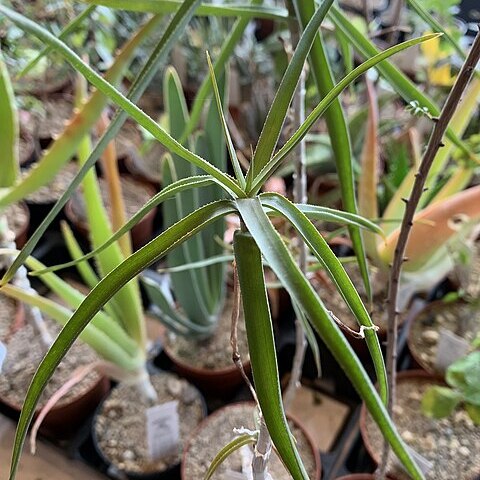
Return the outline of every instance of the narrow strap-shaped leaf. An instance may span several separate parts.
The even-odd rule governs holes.
[[[173,274],[171,278],[173,289],[186,316],[200,323],[210,324],[210,319],[213,301],[209,283],[204,269]],[[165,72],[163,89],[169,132],[175,138],[180,138],[188,120],[188,110],[181,82],[175,68],[171,67]],[[164,228],[169,226],[201,206],[200,197],[198,189],[191,188],[180,192],[175,198],[164,203],[162,208]],[[163,157],[162,168],[162,183],[167,186],[181,178],[188,178],[198,173],[198,168],[177,155],[168,153]],[[181,248],[173,250],[167,257],[168,266],[177,266],[189,262],[201,260],[205,251],[203,235],[199,235],[184,243]]]
[[[165,146],[175,152],[181,154],[202,169],[202,165],[220,179],[220,183],[229,189],[233,188],[232,193],[242,195],[243,192],[232,178],[212,166],[207,162],[183,147],[171,137],[154,121],[135,106],[119,92],[81,61],[79,57],[54,36],[26,18],[0,5],[0,11],[29,31],[40,37],[49,45],[59,49],[73,66],[82,70],[86,77],[108,96],[119,102],[121,107],[125,107],[127,111],[133,109],[137,120],[142,117],[145,121],[142,126],[150,125],[147,129],[158,139],[163,139]],[[105,133],[97,144],[86,163],[81,169],[66,191],[51,210],[45,219],[24,247],[22,253],[16,260],[4,276],[1,283],[4,283],[10,279],[21,264],[25,257],[29,255],[51,222],[63,207],[69,197],[78,186],[88,170],[92,167],[108,144],[118,132],[127,117],[127,113],[121,111],[113,120]],[[141,95],[155,73],[159,64],[168,52],[178,36],[195,11],[195,7],[199,0],[186,0],[171,21],[146,64],[131,87],[128,95],[131,100],[136,101]]]
[[[127,370],[132,370],[138,368],[141,364],[139,361],[142,355],[139,349],[133,351],[129,353],[123,349],[112,334],[101,330],[91,323],[86,328],[79,337],[89,345],[100,355],[107,360],[111,361],[123,368]],[[40,309],[45,314],[52,318],[61,325],[65,325],[68,321],[72,314],[72,311],[62,306],[47,298],[34,294],[28,292],[21,288],[8,284],[1,289],[2,293],[10,297]],[[131,353],[135,354],[132,357]]]
[[[343,108],[337,96],[325,112],[325,117],[336,164],[340,185],[343,206],[345,210],[351,213],[357,213],[354,177],[353,172],[353,161],[349,131]],[[309,57],[309,61],[317,89],[321,97],[325,97],[335,86],[333,75],[325,50],[321,33],[318,31],[315,37]],[[372,295],[364,246],[362,236],[358,228],[350,226],[349,231],[352,245],[357,257],[360,272],[364,283],[368,298]],[[314,0],[293,0],[302,28],[305,29],[313,16],[315,11],[315,5]]]
[[[320,378],[322,369],[321,368],[320,349],[312,327],[305,315],[303,311],[299,308],[296,302],[292,302],[292,306],[295,312],[296,317],[301,321],[309,347],[312,351],[312,353],[317,371],[318,378],[319,376]]]
[[[387,397],[387,380],[385,367],[379,341],[371,319],[358,293],[342,265],[316,228],[302,212],[298,210],[294,204],[278,194],[270,200],[269,205],[290,221],[313,253],[322,264],[334,283],[360,325],[365,326],[365,339],[371,355],[375,369],[381,397],[386,405]]]
[[[298,209],[309,218],[311,219],[327,221],[348,225],[354,225],[371,231],[380,235],[384,235],[382,229],[377,225],[371,221],[359,215],[330,208],[315,205],[305,204],[295,204]],[[268,207],[270,199],[274,200],[274,203],[279,194],[269,192],[271,193],[263,193],[259,195],[263,205]]]
[[[233,204],[228,201],[220,201],[208,205],[191,214],[166,230],[156,238],[129,257],[124,262],[111,272],[92,290],[72,316],[60,333],[39,366],[28,389],[18,423],[14,443],[9,480],[15,480],[21,453],[25,440],[28,428],[31,422],[39,398],[56,368],[76,339],[94,316],[111,297],[121,288],[144,269],[167,254],[171,250],[198,232],[206,225],[219,218],[235,211]]]
[[[415,480],[420,480],[424,478],[422,474],[408,453],[404,444],[387,413],[385,408],[361,363],[337,325],[333,321],[310,284],[301,271],[278,233],[268,219],[258,199],[238,199],[236,203],[242,219],[273,271],[305,314],[347,375],[365,403],[384,436],[391,445],[396,455],[405,466],[410,476]]]
[[[435,117],[439,115],[440,109],[428,96],[424,94],[397,68],[391,62],[385,62],[378,66],[379,73],[391,84],[394,89],[406,102],[417,101],[420,107],[426,107],[431,115]],[[354,25],[337,7],[333,6],[329,13],[329,17],[336,27],[342,30],[349,39],[359,53],[365,58],[372,57],[379,52],[375,45],[364,35],[357,29]],[[468,155],[476,159],[476,157],[459,137],[452,132],[451,129],[447,129],[446,135],[454,144]]]
[[[234,251],[240,284],[251,366],[255,385],[255,389],[263,416],[273,443],[293,479],[298,480],[309,480],[306,471],[292,438],[291,432],[286,420],[282,402],[273,330],[264,278],[261,254],[253,237],[248,233],[237,231],[234,236]]]
[[[286,9],[277,7],[263,6],[250,6],[243,4],[221,4],[203,3],[197,11],[197,15],[208,16],[221,16],[230,17],[232,16],[250,19],[255,18],[261,18],[285,21],[288,17],[288,13]],[[81,0],[86,3],[106,6],[112,8],[150,13],[165,14],[174,12],[182,4],[182,0],[135,0],[135,2],[128,0]]]
[[[416,12],[418,16],[424,20],[432,29],[433,31],[442,32],[445,38],[455,50],[458,55],[464,60],[467,58],[466,52],[462,49],[458,43],[450,34],[448,30],[444,28],[442,24],[438,21],[416,0],[407,0],[408,5]]]
[[[172,286],[179,304],[189,318],[201,324],[211,324],[211,303],[212,299],[208,281],[204,269],[175,273],[171,275]],[[199,207],[198,196],[195,190],[191,189],[182,192],[163,204],[163,212],[164,228],[172,225]],[[167,266],[178,266],[189,262],[201,260],[204,253],[203,238],[199,235],[183,243],[181,247],[173,250],[167,257]],[[162,167],[162,179],[165,184],[172,182],[176,177],[174,161],[170,155],[166,153]],[[193,167],[187,163],[186,167]]]
[[[214,321],[209,325],[201,325],[197,322],[192,322],[184,315],[180,313],[178,309],[166,295],[163,290],[162,285],[152,276],[152,272],[146,271],[141,276],[141,280],[151,304],[150,313],[175,333],[193,338],[204,338],[210,336],[215,326]]]
[[[42,275],[48,272],[62,269],[74,266],[78,263],[95,257],[98,253],[106,248],[131,229],[149,212],[164,201],[169,198],[175,197],[178,193],[186,189],[193,188],[197,188],[210,185],[216,182],[214,178],[207,175],[182,179],[166,187],[156,194],[143,205],[130,219],[123,227],[116,232],[102,245],[87,254],[80,257],[76,260],[34,272],[31,275]]]
[[[176,267],[159,268],[157,271],[159,273],[173,273],[181,271],[190,269],[201,268],[222,263],[232,262],[234,259],[234,255],[218,255],[220,256],[210,257],[204,260],[183,265]]]
[[[242,170],[233,143],[223,111],[223,107],[217,82],[213,65],[210,56],[207,51],[207,60],[209,68],[210,76],[213,85],[214,95],[218,111],[228,150],[235,175],[240,186],[244,189],[246,185]]]
[[[238,450],[242,447],[256,442],[256,436],[251,434],[244,434],[238,436],[231,441],[220,450],[211,462],[206,474],[204,480],[210,480],[221,464],[233,453]]]
[[[61,230],[66,246],[71,257],[76,260],[83,256],[83,252],[74,235],[72,230],[66,221],[61,221]],[[92,267],[86,262],[78,262],[76,265],[78,271],[83,281],[91,289],[99,282],[99,278]]]
[[[95,327],[107,334],[111,335],[122,348],[129,354],[134,355],[138,354],[138,346],[114,320],[103,311],[99,311],[95,316],[92,322]],[[53,292],[64,301],[67,306],[73,309],[77,308],[85,298],[83,294],[68,283],[54,274],[51,273],[42,277],[43,283]],[[28,257],[25,263],[31,270],[46,268],[43,264],[33,257]],[[17,255],[19,251],[8,249],[0,249],[0,255]]]
[[[11,187],[15,182],[19,173],[19,125],[14,93],[6,65],[0,51],[0,148],[2,153],[0,163],[1,170],[0,177],[0,187]]]
[[[251,186],[257,175],[270,160],[277,143],[289,107],[297,86],[306,59],[318,30],[329,9],[334,0],[323,0],[320,6],[305,29],[303,34],[299,41],[278,89],[273,102],[262,129],[258,143],[255,150],[250,169],[247,174],[247,185]]]
[[[220,77],[222,72],[227,70],[227,63],[235,48],[241,39],[248,24],[251,19],[246,18],[240,18],[236,21],[224,42],[214,63],[214,69],[216,77]],[[205,76],[198,90],[191,108],[190,119],[180,140],[182,144],[186,139],[194,130],[197,126],[199,122],[205,102],[211,92],[212,85],[209,76]],[[251,0],[251,6],[260,5],[264,0]]]
[[[108,102],[107,97],[97,90],[91,94],[89,99],[78,112],[74,114],[62,133],[43,154],[35,169],[33,169],[12,188],[0,193],[0,205],[6,205],[24,198],[53,179],[64,164],[75,155],[79,144],[86,134],[90,132]],[[162,18],[158,16],[149,20],[127,43],[121,50],[112,65],[105,74],[105,80],[114,85],[119,83],[140,44],[159,27]],[[62,208],[64,204],[59,208],[55,206],[46,219],[54,218]],[[37,232],[32,237],[36,238]],[[31,244],[32,238],[27,244]]]
[[[62,40],[66,39],[70,34],[75,31],[78,26],[95,11],[96,7],[95,5],[90,5],[85,8],[82,12],[68,23],[62,30],[58,35],[58,38]],[[27,63],[17,76],[17,78],[20,78],[27,74],[31,70],[32,70],[43,57],[51,52],[51,47],[45,47],[39,52],[40,53]]]
[[[357,67],[343,78],[319,103],[308,116],[304,123],[299,128],[265,166],[255,179],[248,193],[249,194],[258,192],[266,180],[277,170],[288,155],[307,134],[310,129],[330,105],[333,100],[350,84],[360,76],[373,67],[378,67],[382,61],[397,53],[410,47],[429,40],[438,36],[438,34],[430,34],[418,38],[412,39],[389,48],[382,52],[376,54]]]

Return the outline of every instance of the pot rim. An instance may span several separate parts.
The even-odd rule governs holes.
[[[183,452],[181,464],[181,479],[185,480],[185,467],[187,455],[192,444],[199,433],[211,420],[211,419],[221,415],[230,408],[245,405],[255,407],[255,402],[251,401],[240,401],[238,402],[230,403],[216,410],[205,418],[192,432],[186,444],[186,446]],[[319,480],[321,478],[322,468],[320,453],[315,447],[313,440],[310,435],[303,426],[303,425],[294,415],[286,414],[287,418],[293,421],[297,427],[301,430],[308,443],[315,462],[315,480]]]

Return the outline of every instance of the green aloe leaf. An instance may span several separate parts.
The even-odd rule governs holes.
[[[295,92],[306,59],[318,30],[329,9],[334,0],[324,0],[312,18],[300,39],[279,87],[262,129],[252,160],[250,168],[247,174],[247,186],[250,187],[258,174],[269,161],[277,144],[285,118]]]
[[[18,116],[16,106],[14,93],[6,65],[0,51],[0,146],[2,154],[1,161],[0,187],[9,187],[13,185],[18,177],[19,169],[19,150],[18,152],[19,131]]]
[[[145,118],[151,132],[157,132],[157,139],[165,139],[167,147],[191,160],[195,163],[205,165],[207,170],[215,171],[214,175],[226,181],[220,183],[224,184],[238,194],[244,195],[233,179],[212,166],[207,162],[183,147],[171,137],[149,117],[131,103],[139,98],[155,73],[156,69],[178,37],[183,27],[193,15],[195,3],[189,0],[182,4],[180,9],[171,21],[149,59],[133,84],[128,95],[131,100],[126,98],[83,63],[79,57],[51,34],[27,19],[4,7],[0,6],[0,12],[7,13],[27,31],[33,32],[50,45],[60,49],[69,61],[83,72],[87,78],[94,79],[93,83],[98,87],[102,84],[105,93],[120,101],[121,106],[127,109],[133,108],[141,118]],[[45,231],[78,186],[83,178],[121,127],[128,115],[124,112],[120,112],[114,119],[105,133],[96,145],[89,158],[67,190],[58,201],[24,247],[21,254],[11,266],[2,279],[2,284],[11,279],[13,275],[26,257],[30,254]],[[0,203],[4,200],[0,196]]]
[[[89,253],[78,258],[73,261],[32,272],[32,275],[42,275],[48,272],[55,271],[77,265],[80,262],[94,258],[100,252],[106,248],[127,232],[131,230],[138,222],[154,208],[166,200],[174,197],[179,193],[186,189],[203,187],[208,186],[216,182],[214,178],[205,174],[204,176],[197,176],[183,179],[171,184],[152,197],[143,207],[136,212],[124,226],[113,234],[105,243]]]
[[[336,164],[341,189],[343,206],[346,211],[353,213],[357,213],[353,167],[353,161],[349,131],[345,115],[339,99],[336,97],[325,112],[325,117]],[[317,89],[321,97],[325,97],[335,86],[333,74],[325,50],[321,33],[317,31],[309,57],[309,61]],[[356,255],[368,298],[371,299],[371,290],[366,257],[362,236],[358,228],[354,227],[349,227],[350,238]],[[295,6],[302,28],[304,30],[316,11],[314,0],[294,0]]]
[[[244,434],[238,436],[226,445],[220,450],[212,461],[208,469],[204,480],[210,480],[219,467],[230,455],[244,446],[255,443],[256,441],[256,436],[249,434]]]
[[[304,214],[290,201],[280,195],[276,194],[271,196],[268,203],[269,207],[275,210],[287,219],[295,228],[331,278],[360,325],[365,326],[365,339],[371,355],[375,369],[379,386],[380,395],[386,405],[387,399],[387,380],[385,367],[379,341],[370,317],[358,293],[342,265],[316,228]]]
[[[250,20],[249,18],[245,17],[237,20],[233,26],[229,34],[223,44],[214,63],[214,71],[216,76],[220,77],[222,72],[226,70],[226,65],[228,60],[241,39]],[[200,120],[203,108],[211,91],[212,84],[209,76],[205,76],[198,90],[191,108],[189,121],[179,143],[183,143],[188,136],[192,133],[197,126]],[[249,3],[253,6],[261,4],[263,0],[253,0]]]
[[[288,17],[288,13],[286,9],[276,7],[262,6],[250,6],[242,4],[227,4],[223,5],[219,4],[204,3],[198,8],[197,15],[208,16],[236,16],[249,19],[256,18],[262,18],[285,21]],[[91,4],[100,5],[112,8],[143,12],[162,14],[173,13],[183,2],[179,0],[137,0],[134,2],[127,0],[82,0],[83,2]]]
[[[298,209],[310,219],[326,221],[347,225],[352,225],[366,229],[372,232],[383,236],[383,231],[378,225],[367,219],[359,215],[354,214],[330,208],[307,204],[295,204]],[[268,198],[275,198],[275,194],[266,193],[259,196],[261,198],[264,205],[268,205]]]
[[[442,24],[433,17],[418,1],[419,0],[407,0],[407,4],[416,12],[418,16],[424,20],[432,29],[434,31],[442,32],[445,38],[455,50],[458,55],[464,60],[465,60],[467,56],[465,52],[450,34],[447,29],[444,28]]]
[[[171,276],[172,284],[180,305],[190,319],[209,325],[213,305],[212,294],[205,269],[176,273]],[[188,120],[188,110],[180,79],[174,68],[170,68],[165,72],[163,89],[169,132],[174,138],[180,138]],[[199,191],[195,189],[185,189],[173,198],[163,204],[163,223],[166,228],[201,206]],[[162,168],[162,180],[164,185],[168,185],[182,178],[188,178],[198,173],[198,168],[175,154],[166,154],[163,159]],[[177,266],[185,263],[202,260],[205,250],[203,235],[199,235],[184,243],[181,248],[175,249],[168,255],[167,262],[169,266]]]
[[[295,480],[308,480],[308,476],[293,440],[292,435],[287,423],[282,402],[273,330],[264,278],[262,260],[260,251],[250,233],[236,231],[234,238],[234,250],[242,298],[250,358],[256,393],[263,416],[273,443],[288,470]]]
[[[389,48],[382,52],[376,54],[357,67],[343,78],[319,103],[308,116],[304,123],[299,128],[265,166],[255,179],[248,193],[258,192],[264,183],[282,164],[291,151],[293,150],[308,133],[310,129],[326,110],[330,106],[332,101],[350,84],[360,76],[373,67],[378,67],[382,61],[399,52],[413,46],[438,36],[440,34],[430,34],[418,38],[412,39]]]
[[[215,100],[217,106],[218,114],[221,120],[221,124],[225,138],[226,143],[232,164],[235,175],[240,186],[244,189],[246,185],[242,170],[236,152],[228,127],[224,114],[221,96],[217,82],[213,65],[210,56],[207,51],[207,60],[209,68],[211,81],[212,81]]]
[[[180,313],[173,301],[169,288],[169,282],[166,284],[162,282],[162,277],[155,273],[150,271],[144,271],[141,276],[142,283],[151,302],[150,313],[151,314],[175,333],[193,338],[205,338],[210,336],[215,325],[214,321],[209,325],[202,325],[197,322],[190,321],[188,317]]]
[[[42,186],[51,181],[64,164],[75,155],[78,147],[83,138],[90,132],[109,100],[99,91],[95,91],[80,111],[74,115],[65,128],[64,132],[58,137],[44,154],[34,170],[33,169],[12,188],[0,193],[0,205],[6,205],[22,199]],[[143,26],[131,40],[122,48],[115,61],[105,75],[105,80],[113,85],[117,85],[123,76],[138,47],[160,24],[161,17],[157,16],[153,18]],[[63,206],[65,201],[60,208],[56,207],[48,214],[49,223],[56,216]],[[37,240],[37,232],[32,237]],[[80,183],[75,183],[76,189]],[[32,238],[27,245],[32,244]]]
[[[424,94],[397,68],[391,62],[384,62],[376,67],[381,76],[387,80],[398,94],[408,103],[416,100],[421,108],[425,107],[433,118],[440,114],[440,108],[428,96]],[[360,55],[366,58],[374,56],[379,52],[375,45],[363,34],[357,29],[354,25],[335,5],[329,12],[329,19],[334,23],[335,27],[343,31]],[[459,148],[471,158],[477,158],[453,131],[449,128],[446,133],[447,137]]]
[[[15,480],[21,453],[29,426],[33,417],[38,400],[51,376],[73,343],[95,315],[114,294],[145,268],[162,258],[173,248],[197,233],[206,225],[236,210],[230,201],[220,201],[208,205],[191,214],[165,231],[149,243],[129,257],[120,265],[104,277],[79,306],[58,336],[39,366],[28,389],[18,423],[14,443],[9,480]]]
[[[105,359],[112,362],[128,371],[138,368],[143,360],[141,351],[139,349],[133,350],[130,354],[125,351],[112,333],[103,331],[93,324],[89,324],[83,331],[80,337],[83,341],[89,345],[100,355]],[[36,294],[32,294],[21,288],[10,285],[6,285],[1,290],[3,294],[32,306],[39,308],[44,314],[48,315],[61,325],[66,325],[73,312],[49,299]]]
[[[269,220],[258,199],[237,199],[236,204],[241,217],[269,265],[295,301],[305,314],[347,375],[365,403],[375,421],[397,456],[405,466],[410,476],[415,480],[419,480],[424,478],[407,451],[405,446],[387,413],[383,404],[362,365],[337,325],[332,320],[328,312],[308,281],[302,273],[280,236]]]

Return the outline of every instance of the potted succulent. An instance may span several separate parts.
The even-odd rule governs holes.
[[[2,374],[0,378],[0,397],[3,403],[18,413],[21,409],[22,401],[34,370],[50,346],[53,338],[54,329],[51,322],[43,317],[37,307],[26,307],[22,302],[9,298],[2,294],[1,298],[2,306],[1,331],[7,354],[4,360]],[[74,391],[46,418],[44,428],[52,435],[63,436],[70,434],[89,414],[104,394],[107,384],[101,375],[93,374]],[[10,188],[15,184],[19,171],[19,139],[17,109],[8,73],[2,59],[0,57],[0,87],[2,91],[1,115],[4,122],[1,138],[2,152],[2,186]],[[9,249],[15,248],[15,232],[11,229],[15,224],[12,220],[12,212],[20,217],[29,219],[22,209],[13,204],[1,214],[0,224],[1,247]],[[79,344],[64,363],[49,387],[50,392],[64,382],[65,372],[69,375],[79,362],[78,357],[85,357],[85,362],[95,358],[94,353],[85,345]],[[17,272],[14,282],[17,288],[23,292],[39,298],[32,290],[24,269]],[[2,256],[1,263],[3,268],[7,268],[13,260],[13,254]],[[65,422],[65,415],[71,422]],[[16,218],[17,224],[21,218]],[[76,355],[78,359],[72,362]],[[77,415],[71,415],[75,410]],[[43,397],[42,404],[46,401]]]
[[[408,453],[385,412],[382,402],[386,400],[385,379],[378,339],[366,309],[340,263],[308,218],[308,214],[332,218],[358,229],[362,227],[378,231],[375,226],[352,213],[327,210],[320,207],[292,203],[279,194],[258,194],[261,187],[346,85],[369,68],[396,52],[429,39],[432,35],[400,44],[373,57],[353,71],[327,94],[302,125],[278,152],[274,153],[278,137],[303,66],[322,21],[331,5],[331,1],[325,1],[315,10],[302,35],[276,96],[266,121],[248,172],[245,177],[232,145],[221,107],[214,74],[212,81],[235,177],[230,176],[178,142],[133,103],[87,65],[64,44],[40,26],[4,7],[0,7],[0,12],[59,52],[101,91],[128,113],[171,151],[204,171],[208,175],[188,177],[173,183],[162,191],[139,213],[138,218],[155,204],[183,190],[202,185],[219,185],[230,199],[220,199],[197,209],[174,224],[141,249],[116,265],[96,285],[70,318],[42,363],[31,385],[19,423],[10,477],[15,477],[20,452],[38,397],[49,377],[77,336],[84,330],[100,309],[118,293],[123,294],[133,287],[132,281],[140,272],[201,230],[227,214],[233,213],[240,216],[242,227],[235,235],[234,252],[240,287],[256,394],[261,411],[260,424],[253,462],[258,465],[262,457],[259,448],[266,445],[270,437],[292,477],[296,479],[308,478],[286,422],[281,400],[272,329],[263,275],[262,255],[334,355],[364,399],[387,439],[413,478],[420,479],[422,475]],[[379,397],[362,366],[308,281],[299,269],[267,215],[284,216],[291,222],[332,276],[361,323],[376,366],[380,389]],[[119,115],[82,169],[79,179],[94,162],[98,153],[126,116]],[[179,8],[176,17],[193,12],[200,2],[186,0]],[[15,269],[28,255],[32,242],[23,251],[4,279],[4,286]],[[139,329],[132,337],[138,340],[141,330],[139,318],[131,318],[128,325]],[[127,230],[121,229],[109,241],[111,245]],[[144,84],[149,77],[140,75],[137,83]],[[129,99],[136,99],[136,87]]]
[[[83,338],[102,358],[103,362],[91,361],[92,366],[120,382],[98,409],[93,424],[93,435],[101,456],[116,469],[134,477],[157,475],[178,465],[183,441],[187,435],[204,416],[203,399],[194,387],[170,374],[158,372],[151,374],[147,370],[147,343],[145,322],[138,283],[134,281],[118,292],[98,314]],[[148,425],[145,420],[148,411],[158,405],[163,405],[172,401],[178,417],[179,438],[170,450],[163,454],[152,454],[147,436]],[[96,173],[92,169],[82,183],[92,245],[95,249],[112,236],[113,231],[104,205]],[[51,300],[27,293],[11,285],[5,285],[4,293],[38,307],[63,325],[72,314],[72,310],[67,309]],[[109,174],[107,178],[112,208],[112,221],[118,225],[126,222],[120,182],[115,157],[106,155],[104,164]],[[99,276],[113,269],[124,261],[125,256],[132,253],[132,245],[128,233],[95,257]],[[86,296],[52,272],[41,276],[42,281],[72,309],[77,307]],[[101,280],[88,264],[79,264],[79,273],[90,289]],[[63,224],[65,240],[73,257],[81,255],[81,249],[67,225]],[[77,157],[81,166],[87,159],[91,148],[91,142],[88,135],[81,144]],[[45,266],[31,257],[26,264],[36,270],[44,270]],[[86,95],[86,86],[80,81],[76,99],[81,102]],[[87,368],[77,375],[77,380],[90,373]]]
[[[152,303],[151,313],[170,329],[164,343],[165,351],[180,373],[210,391],[228,392],[243,381],[241,373],[233,363],[229,347],[231,326],[232,306],[231,296],[227,291],[227,270],[221,257],[225,255],[223,243],[226,222],[221,218],[198,236],[188,241],[167,255],[166,262],[171,284],[172,294],[162,284],[162,277],[148,272],[143,273],[143,284]],[[199,132],[189,141],[195,152],[210,160],[213,165],[222,170],[226,168],[226,146],[216,105],[213,101],[208,108],[204,132]],[[186,103],[179,77],[173,68],[168,68],[165,75],[164,89],[166,112],[170,134],[176,138],[182,137],[189,119]],[[176,197],[163,203],[164,228],[168,228],[187,214],[225,195],[219,188],[213,186],[201,190],[198,195],[188,191],[179,193]],[[163,160],[162,176],[164,188],[179,180],[192,176],[197,168],[187,165],[180,156],[167,154]],[[248,366],[246,350],[246,331],[239,327],[239,342],[246,367]],[[222,106],[227,96],[226,82],[222,81],[221,89]],[[176,299],[176,305],[171,302],[172,297]]]

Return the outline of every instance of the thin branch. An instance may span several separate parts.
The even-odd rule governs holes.
[[[396,379],[397,340],[398,330],[397,307],[400,278],[402,266],[405,261],[405,253],[416,210],[423,192],[428,173],[439,149],[443,147],[442,139],[459,104],[466,88],[474,73],[480,58],[480,33],[477,33],[474,43],[450,93],[432,132],[424,155],[417,172],[410,197],[406,202],[406,208],[400,230],[390,274],[388,293],[388,332],[387,355],[386,360],[390,394],[388,408],[389,414],[392,415],[396,396],[395,391]],[[385,442],[384,451],[380,473],[380,478],[384,478],[388,459],[389,444]]]
[[[240,290],[237,267],[235,262],[233,262],[233,304],[231,322],[231,329],[230,342],[232,349],[232,360],[249,388],[253,398],[257,405],[259,404],[255,390],[246,373],[242,362],[238,347],[238,325],[240,309]]]
[[[284,394],[284,405],[286,409],[293,400],[297,389],[300,384],[307,344],[304,328],[301,319],[295,318],[295,332],[296,336],[295,345],[295,351],[290,379]],[[295,166],[294,183],[294,189],[293,194],[295,203],[307,203],[306,144],[303,139],[294,151],[294,162]],[[302,71],[296,93],[293,101],[294,125],[296,129],[305,122],[306,76],[306,65]],[[306,273],[307,265],[307,249],[304,240],[297,236],[299,255],[298,261],[300,269],[303,273]],[[292,40],[292,48],[298,43],[299,37],[298,25],[292,24],[290,28]],[[294,8],[290,1],[288,3],[289,9],[294,13]]]

